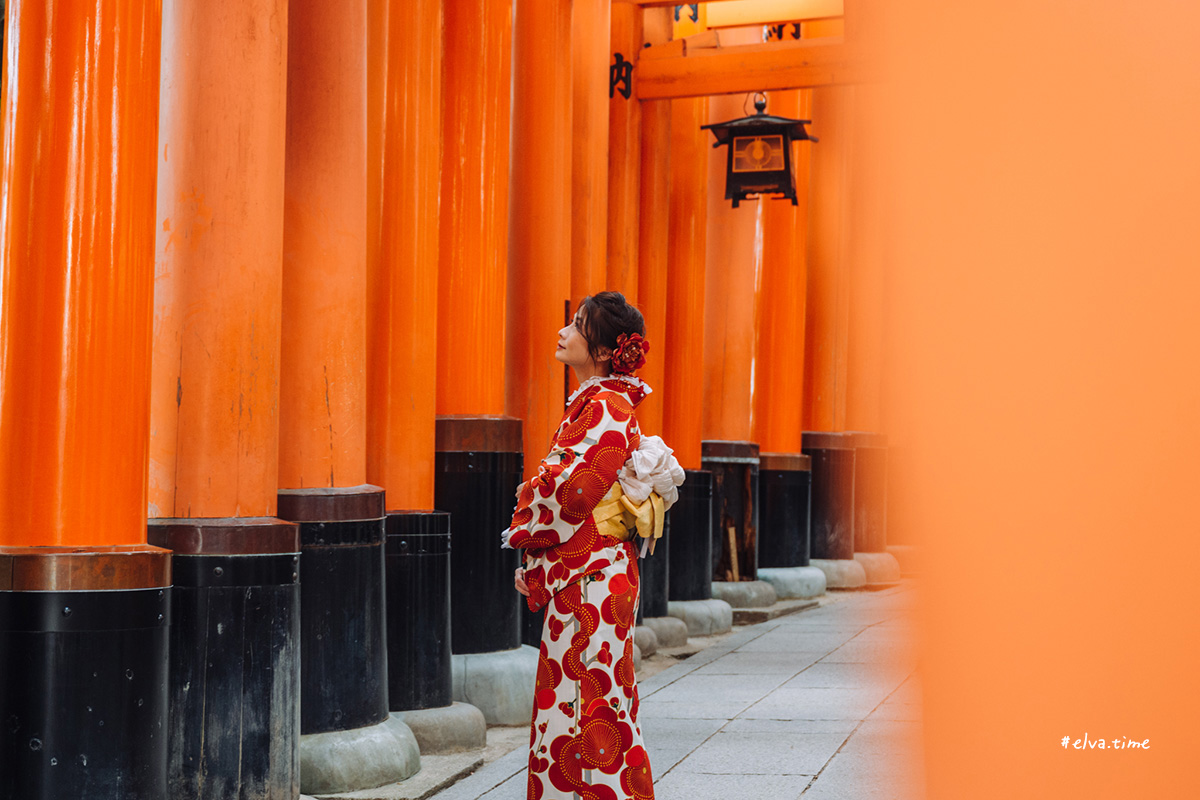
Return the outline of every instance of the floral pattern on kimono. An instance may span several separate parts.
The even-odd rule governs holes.
[[[634,676],[632,631],[639,597],[639,577],[635,545],[599,534],[591,514],[641,440],[633,410],[650,390],[638,378],[622,377],[586,380],[569,402],[549,454],[542,462],[536,476],[519,488],[518,505],[506,537],[507,543],[524,551],[530,609],[546,608],[532,718],[527,797],[536,800],[579,798],[586,800],[653,800],[652,774],[638,723],[638,695]]]

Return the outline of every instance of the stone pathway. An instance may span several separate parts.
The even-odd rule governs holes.
[[[923,797],[920,742],[920,699],[911,616],[915,592],[910,580],[890,590],[830,595],[819,608],[754,625],[640,683],[642,726],[655,775],[657,800],[727,800],[731,798],[763,798],[767,800],[916,800]],[[521,747],[434,796],[435,800],[523,800],[527,751]]]

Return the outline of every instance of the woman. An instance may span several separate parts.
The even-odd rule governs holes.
[[[527,797],[533,800],[580,797],[586,800],[653,799],[652,776],[638,721],[638,696],[634,677],[632,636],[639,591],[637,556],[629,528],[650,536],[656,511],[660,522],[662,505],[623,499],[617,473],[630,474],[641,440],[634,410],[651,389],[631,373],[644,363],[647,350],[642,315],[617,292],[603,292],[583,300],[573,322],[560,330],[556,359],[572,367],[580,387],[570,398],[550,451],[534,478],[518,487],[518,504],[503,544],[523,550],[523,567],[517,570],[515,584],[534,611],[546,607],[532,721]],[[683,476],[666,449],[656,476],[640,475],[644,483],[657,482],[670,495]]]

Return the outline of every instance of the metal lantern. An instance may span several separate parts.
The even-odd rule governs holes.
[[[756,115],[703,126],[702,129],[710,129],[717,140],[713,147],[728,145],[726,197],[736,209],[741,200],[753,195],[771,194],[791,199],[793,205],[797,205],[791,142],[801,140],[818,141],[804,129],[812,121],[784,118],[766,114],[766,97],[760,93],[755,95]]]

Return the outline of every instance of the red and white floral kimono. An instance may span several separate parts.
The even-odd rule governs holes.
[[[527,797],[531,800],[574,797],[583,800],[653,799],[652,776],[638,721],[638,697],[634,674],[632,633],[639,594],[639,576],[635,546],[600,533],[592,512],[613,486],[619,470],[638,447],[640,436],[634,410],[650,389],[634,376],[587,379],[571,398],[548,455],[541,463],[537,476],[520,487],[516,511],[505,537],[510,546],[523,549],[531,610],[546,607],[532,721]]]

